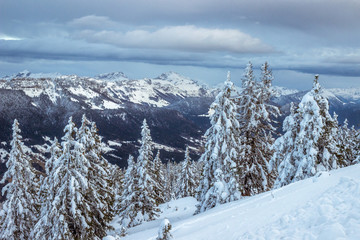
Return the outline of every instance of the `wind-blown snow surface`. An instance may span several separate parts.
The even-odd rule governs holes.
[[[195,201],[191,198],[180,199],[169,203],[170,208],[167,208],[158,220],[144,224],[129,230],[129,235],[121,239],[128,240],[133,239],[137,240],[156,239],[158,228],[163,218],[168,218],[173,227],[171,232],[175,240],[215,240],[224,239],[229,240],[252,239],[318,239],[322,240],[337,239],[360,239],[360,165],[353,166],[329,172],[320,173],[315,177],[300,181],[278,189],[217,207],[199,215],[191,216],[188,210],[194,210]],[[177,211],[173,210],[177,205]]]

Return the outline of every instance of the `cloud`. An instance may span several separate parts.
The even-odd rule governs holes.
[[[92,15],[88,15],[83,17],[74,19],[69,22],[68,25],[72,27],[85,29],[103,29],[116,27],[116,26],[120,24],[109,19],[109,17],[103,16]]]
[[[132,48],[167,49],[186,51],[207,52],[212,52],[221,51],[237,53],[269,53],[274,51],[274,49],[264,43],[259,39],[235,29],[203,28],[190,25],[186,25],[184,26],[172,26],[161,28],[155,31],[137,30],[125,32],[109,31],[102,31],[84,30],[79,32],[74,35],[77,38],[92,42],[112,44],[119,47]]]
[[[22,39],[17,37],[7,35],[5,34],[0,33],[0,40],[9,41],[17,41]]]

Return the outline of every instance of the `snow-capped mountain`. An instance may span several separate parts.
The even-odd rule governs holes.
[[[63,76],[59,73],[31,73],[30,71],[26,70],[23,71],[15,74],[14,74],[10,76],[5,76],[0,79],[9,80],[19,78],[57,78]]]
[[[129,78],[122,72],[112,72],[110,73],[106,73],[95,76],[96,79],[111,81],[120,81],[129,80]]]
[[[11,124],[15,117],[19,120],[24,133],[29,142],[33,144],[42,145],[44,136],[61,138],[63,128],[70,116],[74,116],[75,121],[79,121],[83,113],[96,122],[101,135],[112,144],[108,153],[112,161],[124,165],[128,154],[136,154],[141,122],[145,117],[148,121],[156,146],[161,152],[163,159],[182,160],[185,145],[193,146],[193,149],[201,149],[201,137],[209,125],[208,114],[208,109],[218,90],[210,88],[191,79],[172,72],[165,73],[155,78],[131,79],[121,72],[102,74],[95,77],[82,77],[74,75],[63,75],[56,73],[36,74],[25,71],[8,77],[3,77],[0,81],[0,141],[9,141]],[[350,124],[358,124],[360,120],[360,89],[330,89],[323,92],[330,101],[330,110],[338,112],[340,124],[345,118],[349,118]],[[272,100],[280,106],[283,114],[279,122],[288,115],[290,102],[299,102],[305,93],[280,87],[274,87],[278,96]],[[196,160],[200,151],[193,151]]]
[[[193,149],[199,149],[201,136],[206,128],[208,123],[207,118],[202,116],[207,112],[214,95],[213,90],[190,79],[173,72],[165,73],[156,78],[130,79],[122,72],[103,74],[93,77],[82,77],[74,75],[48,74],[35,74],[25,71],[0,80],[0,120],[1,126],[0,141],[9,141],[11,125],[14,118],[18,119],[24,134],[31,144],[43,145],[43,137],[61,137],[63,128],[67,121],[68,117],[73,116],[78,123],[83,112],[97,123],[100,133],[111,146],[108,155],[113,161],[121,165],[125,164],[128,154],[136,154],[137,140],[140,134],[140,125],[143,119],[147,119],[151,129],[156,148],[161,150],[163,159],[182,160],[184,148],[187,144],[194,147]],[[182,106],[186,102],[186,109]],[[198,152],[194,151],[195,157]]]
[[[37,98],[41,96],[47,96],[54,104],[60,97],[70,97],[70,101],[79,102],[89,108],[94,109],[118,109],[123,107],[127,103],[132,103],[152,106],[155,107],[163,107],[180,100],[189,97],[209,97],[213,96],[212,91],[208,89],[205,85],[200,85],[195,81],[173,72],[165,73],[156,78],[151,79],[145,78],[146,79],[132,80],[128,79],[124,73],[119,72],[99,75],[95,78],[85,77],[81,77],[74,75],[40,74],[33,74],[27,71],[24,71],[0,82],[0,89],[22,90],[29,98]]]

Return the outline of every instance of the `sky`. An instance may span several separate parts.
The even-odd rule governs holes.
[[[181,1],[177,0],[60,0],[0,0],[0,76],[10,75],[26,69],[32,72],[58,72],[64,74],[76,74],[82,76],[94,76],[101,73],[121,71],[131,78],[155,77],[164,72],[174,71],[191,78],[210,85],[215,85],[225,81],[227,71],[231,71],[233,81],[239,86],[246,65],[250,60],[257,69],[266,61],[270,64],[274,75],[274,85],[304,90],[311,88],[314,74],[320,74],[320,82],[325,87],[360,87],[360,0],[185,0]]]

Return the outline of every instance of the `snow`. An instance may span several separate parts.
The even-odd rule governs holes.
[[[142,225],[128,229],[128,235],[122,240],[140,239],[145,240],[156,239],[159,226],[164,218],[168,218],[172,225],[171,233],[175,239],[180,240],[257,239],[319,239],[323,240],[332,239],[360,239],[360,174],[360,164],[319,174],[314,177],[297,182],[275,190],[218,206],[203,213],[193,216],[195,210],[196,200],[190,197],[171,201],[160,206],[163,212],[157,220],[143,223]],[[114,224],[115,229],[119,227]]]
[[[108,140],[108,145],[110,146],[114,146],[121,147],[122,145],[123,144],[114,141]]]
[[[104,100],[103,101],[103,105],[105,109],[118,109],[123,108],[123,107],[116,103],[110,101]]]
[[[178,151],[177,149],[169,146],[158,143],[153,142],[152,144],[154,148],[160,150],[164,150],[168,152],[174,152]]]

